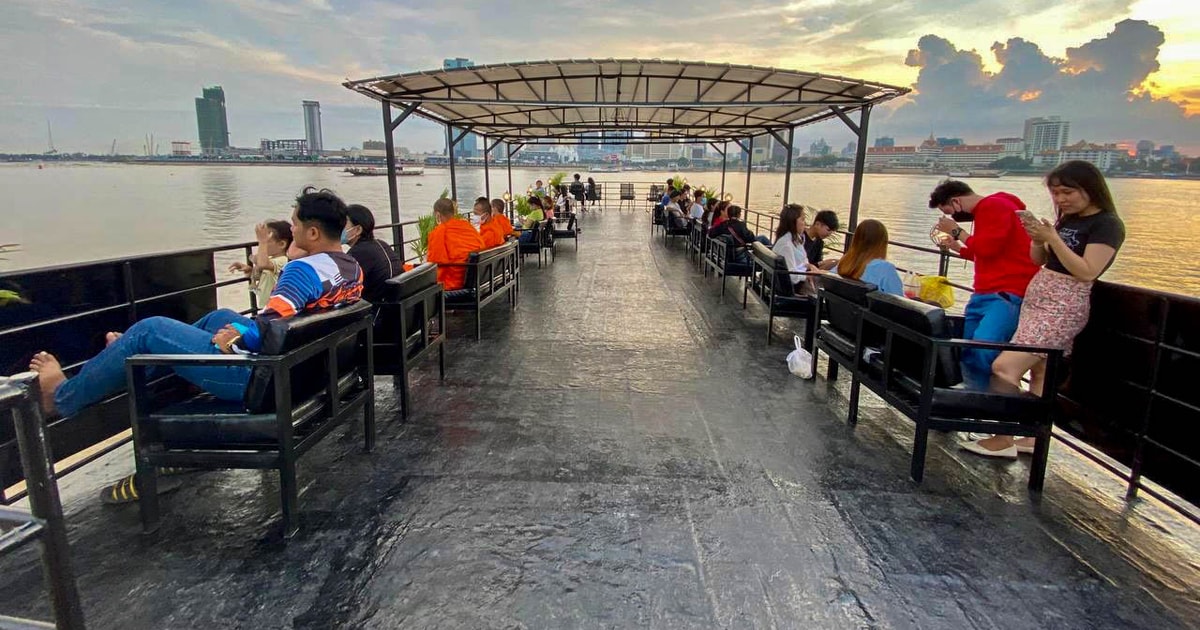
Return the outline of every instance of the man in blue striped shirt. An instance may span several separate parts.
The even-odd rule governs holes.
[[[69,416],[124,389],[126,384],[125,359],[136,354],[185,354],[252,353],[261,350],[261,328],[273,320],[291,317],[304,312],[326,310],[359,301],[362,290],[362,270],[354,259],[341,251],[340,237],[346,222],[346,205],[335,194],[327,190],[318,191],[309,187],[297,199],[292,218],[294,242],[290,252],[295,258],[283,270],[265,308],[253,320],[228,309],[213,311],[192,325],[161,316],[138,321],[123,334],[110,333],[108,347],[81,367],[77,375],[68,379],[54,356],[44,351],[34,356],[29,369],[38,373],[46,414]],[[174,373],[222,400],[242,401],[250,373],[250,367],[181,366],[173,368]]]

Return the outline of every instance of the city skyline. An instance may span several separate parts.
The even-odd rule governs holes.
[[[449,58],[471,59],[480,64],[523,60],[530,55],[519,32],[543,10],[522,1],[483,20],[479,3],[457,2],[429,9],[372,1],[310,0],[299,2],[222,0],[193,7],[165,7],[147,1],[15,0],[4,5],[0,49],[10,61],[0,72],[7,88],[0,98],[0,152],[45,152],[47,121],[51,121],[58,150],[107,153],[115,138],[119,153],[138,153],[145,135],[200,144],[191,102],[200,86],[225,87],[230,145],[256,147],[260,138],[303,137],[295,101],[320,100],[325,149],[349,148],[381,135],[378,108],[340,86],[343,79],[436,68]],[[1200,14],[1159,0],[1133,2],[1081,1],[1063,5],[967,3],[949,27],[944,5],[927,2],[889,3],[865,0],[851,9],[822,0],[774,4],[756,2],[737,10],[703,0],[678,19],[682,26],[718,23],[735,36],[724,38],[707,28],[705,38],[662,39],[632,27],[669,15],[667,8],[620,2],[589,18],[589,29],[569,35],[552,30],[539,42],[538,57],[659,57],[778,66],[914,86],[915,94],[879,108],[872,121],[872,136],[923,137],[933,127],[941,134],[988,140],[1017,133],[1025,118],[1061,114],[1072,120],[1071,137],[1133,145],[1142,139],[1177,145],[1181,153],[1200,154]],[[422,153],[445,145],[445,131],[430,122],[416,121],[401,128],[396,141]],[[833,126],[815,126],[798,130],[796,143],[805,146],[823,135],[835,147],[848,140]],[[591,5],[568,0],[563,11],[588,11]]]

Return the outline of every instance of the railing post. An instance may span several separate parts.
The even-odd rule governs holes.
[[[726,178],[728,143],[727,141],[723,143],[722,157],[721,180],[720,196],[722,201],[724,199]]]
[[[253,290],[249,290],[248,292],[250,296],[250,304],[252,312],[256,313],[260,310],[257,301],[257,293]],[[245,250],[247,261],[252,261],[253,257],[253,252],[252,247],[248,245]],[[253,289],[253,274],[251,273],[247,278],[248,288]]]
[[[9,381],[25,392],[12,414],[21,462],[25,477],[31,515],[46,523],[43,541],[42,564],[58,629],[81,629],[85,627],[79,595],[71,563],[69,543],[60,498],[53,468],[52,457],[46,442],[44,421],[40,409],[40,393],[36,374],[29,372],[14,377]]]
[[[483,145],[484,155],[485,195],[488,199],[490,205],[491,198],[490,189],[489,151],[488,144],[488,136],[482,135],[481,137]]]
[[[950,256],[948,251],[943,248],[939,256],[938,275],[945,277],[948,277],[949,273]]]
[[[790,196],[790,183],[792,171],[792,165],[794,141],[794,127],[789,127],[787,138],[787,160],[785,168],[785,173],[784,188],[782,197],[783,205],[788,205]]]

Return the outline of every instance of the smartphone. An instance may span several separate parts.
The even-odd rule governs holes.
[[[1032,224],[1038,223],[1038,220],[1035,214],[1031,211],[1026,209],[1022,209],[1015,212],[1023,223]]]

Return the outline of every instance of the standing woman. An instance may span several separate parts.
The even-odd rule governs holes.
[[[591,206],[595,207],[599,198],[597,192],[596,183],[593,177],[589,177],[587,180],[585,195]]]
[[[1021,308],[1019,322],[1011,343],[1057,348],[1069,355],[1074,338],[1086,326],[1090,312],[1090,294],[1094,281],[1108,269],[1125,239],[1125,230],[1103,176],[1095,166],[1085,161],[1070,161],[1060,165],[1048,174],[1045,181],[1056,209],[1057,223],[1035,219],[1029,214],[1022,215],[1022,223],[1032,239],[1031,258],[1043,266],[1030,282]],[[992,368],[994,377],[1018,389],[1022,375],[1031,371],[1030,393],[1041,396],[1045,383],[1046,357],[1039,354],[1005,351],[994,362]],[[965,449],[978,454],[1013,459],[1021,452],[1032,453],[1034,438],[1015,439],[1011,436],[996,436],[962,445]]]

